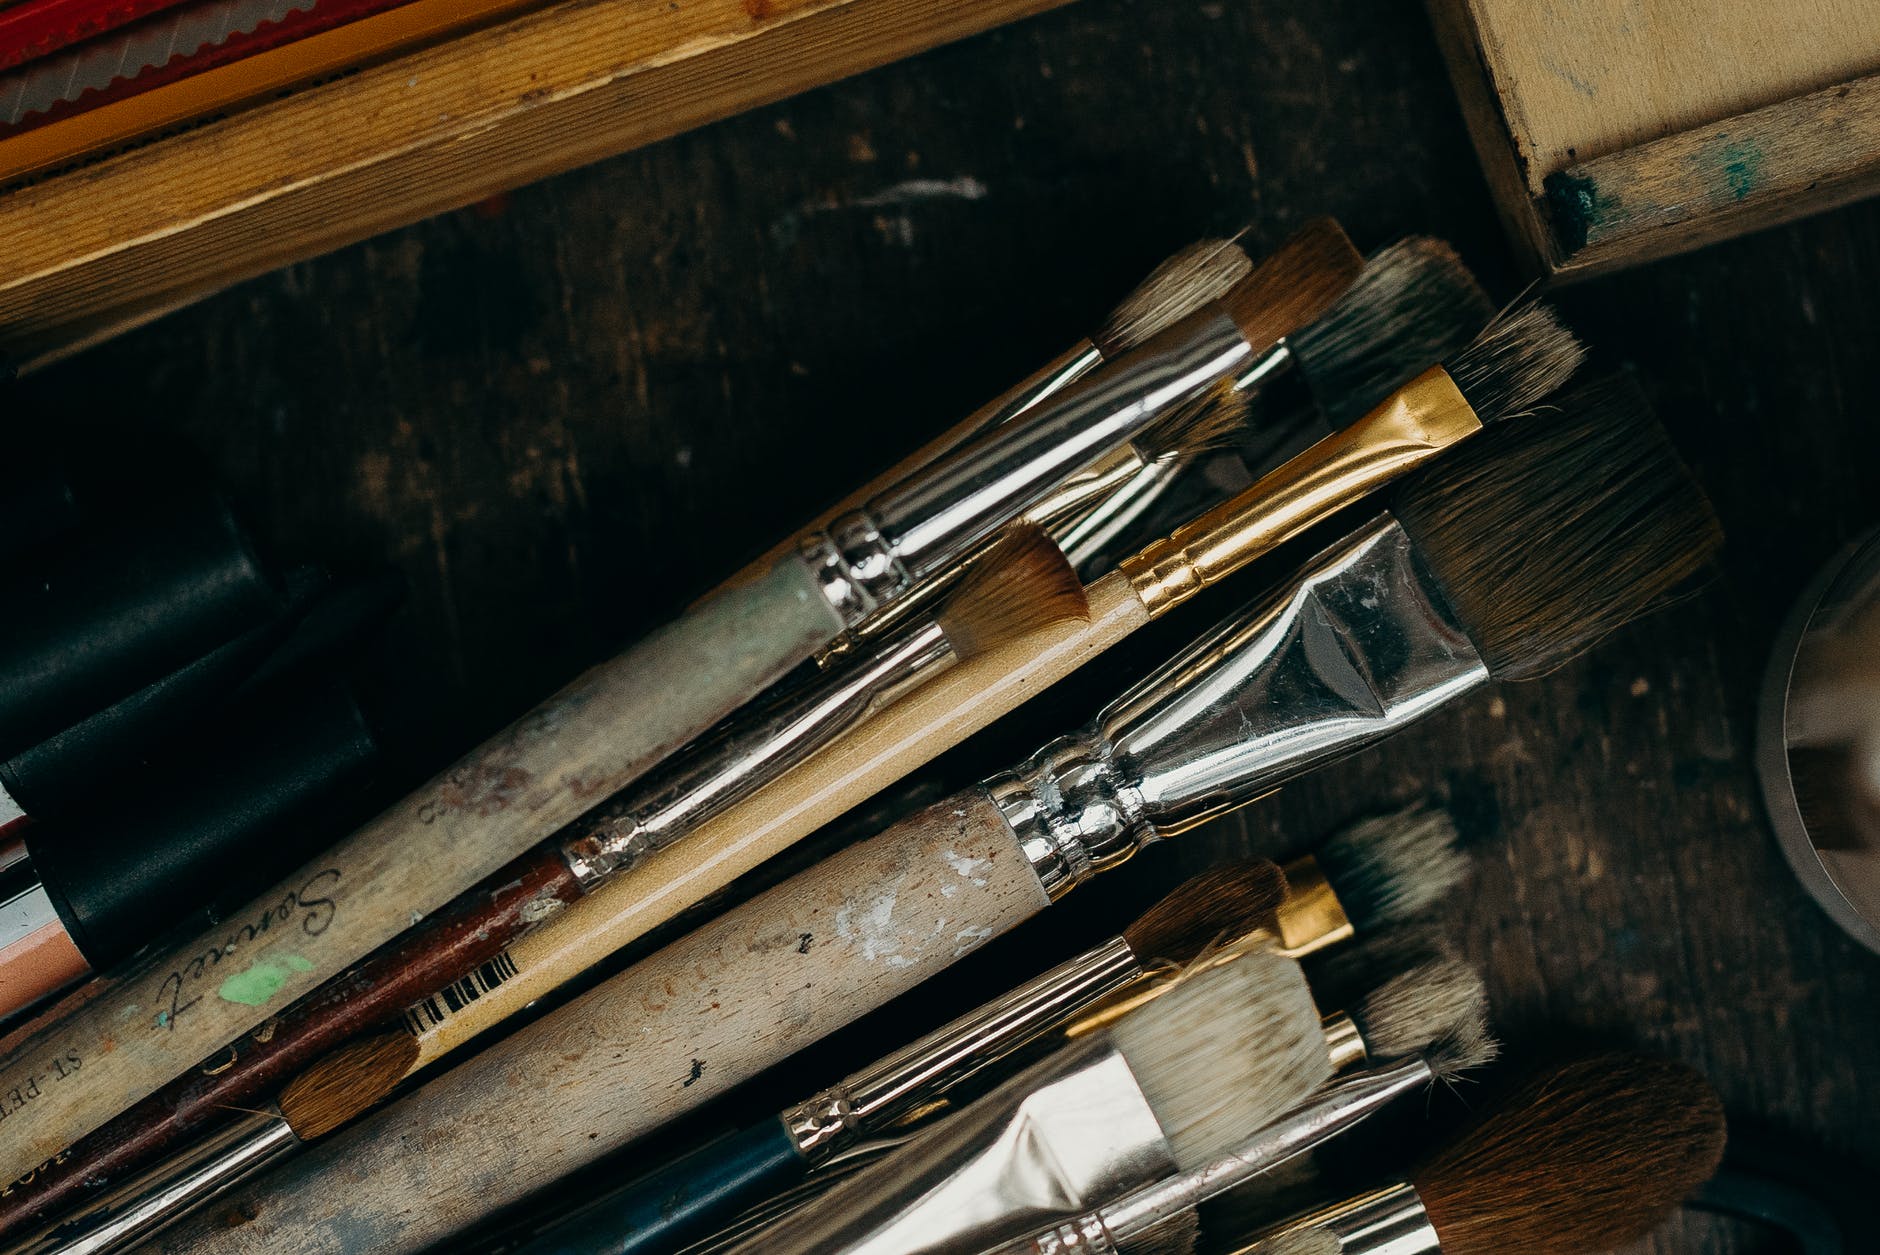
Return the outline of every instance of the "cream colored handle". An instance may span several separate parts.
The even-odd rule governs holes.
[[[871,796],[883,783],[898,780],[1102,653],[1148,620],[1141,604],[1120,577],[1109,577],[1089,588],[1091,620],[1052,625],[998,650],[963,661],[790,771],[763,791],[694,830],[683,842],[629,870],[519,940],[510,950],[514,970],[506,979],[450,1012],[440,1001],[411,1017],[422,1047],[414,1071],[443,1056],[584,971],[590,965],[662,925]]]
[[[713,724],[834,636],[841,626],[802,563],[789,558],[756,583],[720,592],[595,669],[211,932],[149,960],[66,1019],[49,1024],[13,1048],[0,1071],[0,1125],[0,1180],[15,1178],[266,1019],[607,796]]]
[[[336,1251],[397,1255],[429,1246],[705,1102],[913,987],[1044,908],[1049,902],[1002,816],[982,789],[974,788],[918,813],[875,837],[849,847],[703,927],[243,1190],[157,1241],[154,1249],[194,1255],[328,1255]],[[230,1229],[229,1215],[250,1218]]]

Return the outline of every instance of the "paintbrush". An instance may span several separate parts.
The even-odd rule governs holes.
[[[823,1197],[819,1205],[735,1249],[778,1255],[904,1255],[989,1246],[1046,1218],[1119,1193],[1162,1174],[1192,1170],[1305,1098],[1330,1072],[1316,1009],[1297,963],[1256,946],[1208,967],[1091,1039],[1041,1061]]]
[[[1068,1250],[1137,1255],[1190,1247],[1199,1229],[1195,1213],[1204,1203],[1264,1178],[1277,1168],[1332,1141],[1400,1097],[1492,1062],[1498,1048],[1486,1025],[1486,996],[1480,976],[1456,960],[1438,960],[1406,970],[1364,996],[1347,1015],[1328,1017],[1325,1025],[1335,1067],[1345,1059],[1394,1059],[1398,1062],[1336,1080],[1216,1158],[998,1247],[996,1255],[1057,1255]],[[1359,1048],[1353,1053],[1334,1027],[1342,1019],[1358,1036]]]
[[[1550,1255],[1619,1249],[1644,1237],[1718,1168],[1727,1130],[1721,1103],[1705,1077],[1681,1063],[1632,1055],[1608,1055],[1570,1063],[1541,1075],[1409,1174],[1407,1180],[1295,1219],[1239,1251],[1239,1255],[1436,1255]]]
[[[427,1066],[577,975],[603,955],[616,951],[868,797],[880,780],[899,778],[1138,629],[1375,486],[1538,402],[1579,361],[1579,345],[1541,308],[1504,319],[1453,360],[1246,491],[1085,590],[1092,621],[1038,630],[955,667],[801,765],[761,795],[698,826],[685,838],[691,853],[681,861],[653,854],[577,909],[552,918],[509,950],[509,976],[447,1015],[428,1002],[412,1012],[422,1022],[419,1067]],[[632,837],[602,824],[595,833],[596,844],[630,845]],[[1467,380],[1468,392],[1446,381]]]
[[[314,1251],[344,1230],[386,1252],[420,1248],[685,1111],[927,978],[1158,836],[1175,835],[1330,759],[1370,744],[1496,676],[1524,677],[1552,670],[1653,605],[1708,563],[1720,538],[1708,506],[1653,421],[1624,391],[1604,388],[1429,469],[1392,494],[1392,507],[1312,559],[1302,572],[1132,689],[1082,734],[833,856],[706,925],[278,1170],[265,1191],[237,1195],[252,1221],[235,1234],[190,1222],[159,1243],[169,1250]],[[509,1104],[529,1094],[536,1115],[519,1125]]]
[[[262,929],[237,912],[245,937],[224,928],[150,961],[141,979],[128,981],[10,1053],[0,1071],[0,1088],[37,1089],[31,1119],[0,1122],[0,1175],[25,1172],[331,976],[475,883],[580,811],[582,798],[612,795],[659,759],[713,725],[846,630],[855,629],[920,584],[949,572],[1067,477],[1229,376],[1330,304],[1349,283],[1343,267],[1318,264],[1348,246],[1334,229],[1302,232],[1216,302],[1179,321],[1096,377],[1069,385],[1041,405],[950,452],[819,532],[757,579],[725,586],[557,696],[256,904],[256,915],[291,897],[295,919],[310,877],[332,873],[321,890],[323,927]],[[246,965],[267,964],[271,994],[255,1004],[201,996],[207,975],[234,943]],[[82,1083],[38,1085],[47,1060],[70,1057],[86,1072]],[[147,1008],[168,1004],[189,1012],[154,1020]]]
[[[755,789],[845,729],[853,728],[939,672],[1053,621],[1084,613],[1083,590],[1048,538],[1031,525],[1020,525],[972,566],[930,617],[852,657],[838,671],[735,718],[716,735],[670,759],[602,811],[492,874],[480,885],[277,1018],[95,1130],[5,1200],[0,1211],[12,1225],[45,1214],[80,1193],[117,1180],[234,1108],[248,1106],[348,1037],[384,1021],[418,999],[474,997],[480,981],[501,974],[503,947],[561,907],[588,894],[636,850],[671,843],[693,825]],[[249,1139],[226,1143],[214,1159],[258,1163],[294,1145],[278,1124],[263,1122]],[[347,1048],[332,1067],[360,1071],[370,1082],[348,1090],[369,1105],[389,1088],[378,1081],[383,1066],[363,1063]],[[417,1063],[417,1044],[402,1035],[381,1049],[398,1061],[394,1081]],[[595,850],[595,832],[631,834],[614,863]],[[194,1192],[152,1183],[136,1197],[156,1191],[183,1207]],[[192,1158],[185,1175],[194,1180],[222,1177]],[[119,1201],[93,1222],[101,1224],[128,1204]]]
[[[1257,474],[1266,473],[1304,447],[1359,418],[1429,366],[1462,351],[1491,320],[1492,308],[1486,294],[1447,243],[1428,237],[1411,237],[1378,251],[1367,260],[1352,285],[1322,317],[1281,340],[1276,354],[1238,382],[1238,394],[1257,408],[1257,417],[1143,463],[1130,477],[1094,506],[1052,530],[1073,565],[1087,578],[1107,568],[1100,562],[1196,460],[1231,441],[1243,462]],[[1273,383],[1288,372],[1298,378],[1314,404],[1303,404]]]

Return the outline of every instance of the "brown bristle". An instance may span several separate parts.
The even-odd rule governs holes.
[[[1365,262],[1342,229],[1329,217],[1311,220],[1260,263],[1222,298],[1222,302],[1249,344],[1260,350],[1320,319],[1361,274]]]
[[[1526,304],[1502,312],[1470,345],[1444,361],[1444,367],[1477,416],[1485,425],[1528,414],[1567,383],[1585,359],[1584,346],[1563,326],[1554,310],[1542,304]]]
[[[1614,1250],[1641,1237],[1716,1170],[1724,1150],[1726,1127],[1722,1105],[1706,1078],[1688,1066],[1670,1060],[1615,1054],[1573,1062],[1531,1081],[1472,1130],[1434,1156],[1411,1176],[1446,1255],[1545,1255]]]
[[[1492,673],[1500,679],[1526,679],[1548,673],[1579,655],[1611,631],[1663,603],[1668,595],[1711,563],[1722,542],[1721,529],[1708,503],[1632,380],[1613,377],[1577,387],[1560,401],[1562,416],[1490,431],[1406,481],[1395,494],[1391,509],[1408,532]]]
[[[1252,270],[1252,261],[1236,240],[1204,239],[1181,250],[1160,264],[1110,314],[1090,339],[1106,360],[1121,355],[1210,302],[1219,299]]]
[[[1231,380],[1222,380],[1218,384],[1152,422],[1133,442],[1144,461],[1153,462],[1168,457],[1188,458],[1233,444],[1243,430],[1251,402],[1250,395],[1234,387]]]
[[[1047,532],[1033,523],[1023,522],[1008,527],[997,542],[970,566],[934,617],[958,657],[977,656],[1044,627],[1067,620],[1087,620],[1089,611],[1084,589],[1069,561]]]
[[[407,1075],[419,1056],[417,1039],[403,1032],[390,1032],[352,1042],[327,1055],[286,1085],[277,1102],[289,1126],[303,1142],[321,1137],[378,1103]]]
[[[1229,943],[1259,929],[1274,927],[1276,911],[1285,899],[1286,883],[1280,868],[1269,860],[1247,860],[1222,865],[1190,878],[1147,910],[1122,932],[1124,939],[1138,959],[1146,963],[1157,960],[1186,965],[1218,943]]]

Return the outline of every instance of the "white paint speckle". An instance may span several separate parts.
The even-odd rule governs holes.
[[[865,961],[887,960],[892,967],[901,949],[900,940],[895,931],[893,915],[897,897],[896,891],[890,889],[860,912],[847,903],[836,911],[835,926],[838,937],[846,941],[858,942]]]
[[[942,857],[960,878],[970,881],[975,887],[985,887],[988,883],[988,878],[980,873],[991,867],[990,860],[961,854],[951,850],[942,852]]]
[[[855,207],[868,208],[889,207],[934,200],[955,200],[978,201],[988,197],[989,187],[978,179],[968,175],[949,179],[920,178],[901,181],[872,194],[852,200],[850,204]]]

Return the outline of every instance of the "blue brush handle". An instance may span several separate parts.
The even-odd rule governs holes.
[[[720,1138],[607,1196],[598,1205],[535,1239],[518,1255],[665,1255],[722,1226],[747,1207],[774,1195],[804,1177],[808,1167],[780,1120],[774,1118]]]

